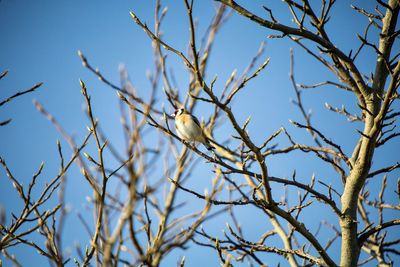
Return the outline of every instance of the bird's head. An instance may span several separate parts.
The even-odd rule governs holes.
[[[177,108],[173,114],[170,115],[175,118],[180,115],[184,113],[185,112],[184,108],[179,108],[178,110]]]

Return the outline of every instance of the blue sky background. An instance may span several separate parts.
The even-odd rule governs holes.
[[[148,37],[131,19],[128,11],[132,10],[153,29],[154,3],[146,0],[102,1],[87,0],[55,1],[18,1],[2,0],[0,4],[0,71],[8,69],[9,73],[0,83],[0,100],[40,82],[44,82],[43,86],[35,92],[17,99],[1,108],[0,120],[12,118],[12,123],[0,129],[0,156],[4,158],[16,177],[26,185],[42,161],[46,163],[37,187],[42,186],[57,174],[59,165],[56,141],[60,140],[67,159],[71,153],[67,144],[53,127],[34,107],[31,99],[36,99],[50,111],[70,134],[81,140],[86,133],[87,120],[83,112],[84,100],[80,92],[79,79],[85,81],[92,99],[94,111],[111,142],[122,151],[124,146],[119,120],[118,100],[115,93],[82,66],[76,51],[81,50],[93,64],[113,83],[119,84],[118,65],[124,63],[133,83],[142,97],[147,98],[151,88],[145,73],[154,70],[151,43]],[[221,30],[212,53],[206,78],[209,82],[217,74],[216,90],[221,90],[232,71],[236,68],[240,74],[256,53],[262,41],[266,41],[266,49],[262,59],[271,58],[269,66],[239,94],[232,106],[234,113],[242,124],[252,114],[252,120],[248,128],[251,136],[258,144],[282,126],[286,127],[298,142],[311,144],[311,138],[302,130],[291,127],[288,119],[304,122],[298,110],[290,101],[295,95],[288,76],[290,63],[289,49],[293,47],[295,58],[295,75],[297,82],[307,84],[336,79],[316,61],[312,59],[299,47],[285,39],[270,40],[265,37],[272,32],[234,14]],[[324,102],[340,108],[343,103],[350,112],[357,112],[356,99],[352,94],[328,86],[303,92],[304,106],[313,112],[312,120],[319,130],[340,144],[349,155],[358,138],[357,129],[361,129],[361,123],[346,123],[346,119],[326,110]],[[76,257],[74,246],[78,241],[84,249],[89,240],[76,218],[78,213],[90,217],[86,196],[92,194],[78,169],[74,166],[67,175],[67,202],[71,210],[65,230],[64,248],[71,250],[72,257]],[[274,176],[289,177],[295,168],[300,181],[309,181],[312,174],[342,192],[341,181],[330,167],[311,156],[296,152],[289,155],[267,158],[270,174]],[[362,33],[367,22],[365,18],[352,10],[350,4],[361,4],[371,11],[375,6],[373,1],[346,1],[338,1],[332,12],[340,15],[332,18],[328,26],[332,41],[345,52],[360,45],[355,33]],[[162,1],[162,5],[170,7],[163,25],[164,40],[186,53],[189,34],[185,8],[181,1]],[[188,266],[219,266],[216,251],[192,246],[188,251],[176,250],[168,256],[162,266],[173,266],[185,254]],[[257,240],[261,233],[270,230],[270,224],[264,216],[255,210],[241,207],[238,211],[238,217],[248,240]],[[0,206],[6,209],[8,221],[10,211],[18,211],[21,205],[2,168],[0,174]],[[211,186],[213,174],[201,159],[185,186],[199,192]],[[399,160],[400,141],[396,140],[376,151],[373,169],[389,165]],[[317,203],[300,217],[314,231],[322,219],[337,224],[335,217],[327,208]],[[249,9],[264,17],[263,4],[272,8],[277,19],[285,22],[288,17],[288,9],[279,1],[243,1]],[[194,15],[198,21],[200,37],[211,20],[217,3],[209,0],[195,3]],[[170,53],[167,67],[173,69],[179,89],[184,95],[188,84],[189,76],[180,60]],[[17,255],[25,266],[37,266],[48,263],[31,248],[20,246],[11,251]],[[375,56],[370,50],[365,50],[356,62],[360,69],[367,74],[374,70]],[[205,223],[204,228],[214,235],[222,236],[227,218],[221,215],[211,223]],[[180,191],[178,202],[188,201],[188,205],[174,216],[185,214],[198,208],[203,203]],[[400,172],[396,171],[388,175],[387,201],[396,203],[395,185]],[[215,130],[216,140],[225,140],[233,134],[232,129],[226,125]],[[207,119],[213,109],[201,102],[194,112],[199,118]],[[270,266],[284,261],[271,253],[260,257]],[[375,189],[380,187],[381,175],[370,181],[371,199],[377,198]],[[338,262],[340,242],[336,242],[329,251]],[[160,89],[158,104],[172,111]],[[282,185],[273,185],[274,196],[279,200],[283,192]],[[293,205],[297,198],[297,190],[290,189],[289,198]],[[398,212],[386,212],[385,219],[399,218]],[[386,239],[393,240],[400,235],[392,231]],[[325,239],[332,234],[326,229],[319,237]],[[118,166],[111,159],[110,168]],[[399,51],[398,42],[392,51]],[[285,138],[280,138],[281,145],[286,143]],[[92,144],[86,151],[94,151]],[[323,192],[324,187],[316,186]]]

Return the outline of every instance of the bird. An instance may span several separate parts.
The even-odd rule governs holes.
[[[205,135],[197,118],[189,113],[183,108],[179,108],[171,115],[175,120],[175,126],[178,136],[185,141],[190,142],[200,142],[209,150],[215,149],[210,143],[208,139]]]

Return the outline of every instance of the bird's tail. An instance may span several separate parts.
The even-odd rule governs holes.
[[[215,147],[211,145],[210,141],[209,141],[206,137],[204,142],[202,142],[205,147],[210,151],[214,149],[215,149]]]

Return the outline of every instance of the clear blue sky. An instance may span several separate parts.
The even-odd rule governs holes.
[[[4,158],[17,178],[26,185],[41,163],[45,161],[45,168],[38,184],[42,185],[57,173],[59,166],[56,143],[59,138],[67,155],[71,152],[66,143],[49,122],[37,112],[32,103],[32,99],[38,100],[52,113],[65,128],[79,140],[85,135],[88,122],[83,113],[84,100],[80,92],[79,78],[85,81],[91,95],[95,113],[112,142],[123,150],[122,131],[119,126],[118,103],[115,93],[99,81],[82,66],[76,51],[81,50],[93,65],[98,67],[105,76],[114,83],[119,84],[118,66],[122,63],[126,65],[130,76],[140,95],[147,97],[150,86],[145,73],[154,69],[150,39],[129,17],[129,10],[133,11],[152,28],[154,15],[154,2],[146,0],[114,1],[75,0],[63,1],[40,0],[36,1],[2,0],[0,4],[0,71],[8,69],[9,73],[0,83],[0,99],[4,99],[15,92],[26,89],[39,82],[44,82],[43,86],[35,92],[17,99],[1,108],[0,121],[12,118],[12,123],[0,129],[0,156]],[[258,144],[283,125],[301,142],[312,142],[304,131],[291,127],[288,119],[303,121],[298,111],[290,102],[295,96],[289,80],[289,49],[293,47],[295,55],[295,75],[298,82],[309,84],[335,78],[294,44],[284,39],[267,40],[266,35],[273,33],[234,14],[223,27],[216,41],[207,75],[208,82],[217,74],[219,78],[215,88],[222,87],[234,68],[241,73],[256,53],[262,41],[266,41],[266,50],[263,58],[270,57],[271,61],[266,70],[243,91],[233,106],[234,113],[242,123],[252,114],[249,132]],[[352,112],[357,110],[355,97],[350,94],[327,87],[303,92],[305,107],[313,111],[313,120],[320,130],[342,145],[345,152],[350,154],[357,139],[356,129],[360,129],[360,123],[349,124],[341,117],[324,109],[324,102],[340,107],[343,103]],[[327,166],[309,155],[295,153],[291,155],[267,159],[271,175],[289,177],[295,168],[299,177],[308,182],[312,174],[341,191],[342,187],[338,177]],[[361,33],[367,23],[365,18],[351,10],[350,4],[366,4],[361,1],[344,1],[337,2],[333,12],[341,15],[331,19],[328,29],[335,44],[346,52],[359,44],[355,33]],[[165,40],[185,52],[189,36],[186,13],[182,1],[161,1],[169,7],[163,30]],[[91,193],[77,169],[73,168],[68,175],[67,202],[71,209],[68,222],[77,222],[77,213],[88,213],[85,197]],[[188,251],[177,250],[169,255],[162,266],[174,266],[182,254],[186,256],[188,266],[218,266],[216,251],[192,246]],[[269,230],[270,225],[262,215],[253,210],[239,209],[239,218],[247,237],[256,241],[262,229]],[[12,210],[18,210],[21,206],[12,187],[1,168],[0,173],[0,205],[6,209],[8,221]],[[373,169],[398,162],[399,141],[392,141],[387,147],[377,151]],[[65,248],[71,249],[72,257],[76,257],[74,242],[81,242],[82,247],[88,244],[88,239],[81,226],[77,224],[65,227]],[[212,174],[202,161],[186,185],[199,192],[210,186]],[[216,5],[213,1],[203,0],[195,4],[194,14],[198,21],[201,34],[213,16]],[[314,230],[320,220],[325,219],[337,223],[329,210],[317,204],[310,214],[306,212],[300,218]],[[287,8],[278,1],[241,1],[250,2],[250,9],[265,17],[262,5],[268,5],[276,10],[275,16],[283,21],[287,18]],[[22,246],[13,251],[26,266],[37,266],[48,263],[31,248]],[[188,75],[180,61],[172,53],[168,58],[170,66],[174,71],[179,88],[182,92],[187,89]],[[375,59],[370,50],[359,57],[357,64],[367,75],[373,70]],[[220,217],[212,224],[205,224],[205,228],[220,236],[225,228],[226,218]],[[216,139],[224,140],[232,134],[229,127],[222,127],[215,132]],[[195,116],[208,118],[210,107],[202,103],[195,111]],[[263,257],[268,265],[274,265],[283,260],[272,254]],[[400,172],[396,171],[388,176],[389,188],[394,188]],[[158,98],[158,104],[172,111],[161,92]],[[183,193],[178,196],[191,202],[188,206],[202,203]],[[338,261],[340,244],[336,242],[330,251]],[[283,192],[283,187],[275,185],[273,189],[278,201]],[[387,190],[388,199],[396,203],[394,189]],[[381,176],[370,182],[372,188],[379,188]],[[291,189],[289,199],[295,201],[297,197],[297,191]],[[387,219],[398,217],[398,213],[387,214]],[[374,7],[372,1],[368,1],[366,9]],[[400,47],[397,43],[392,50],[399,51]]]

